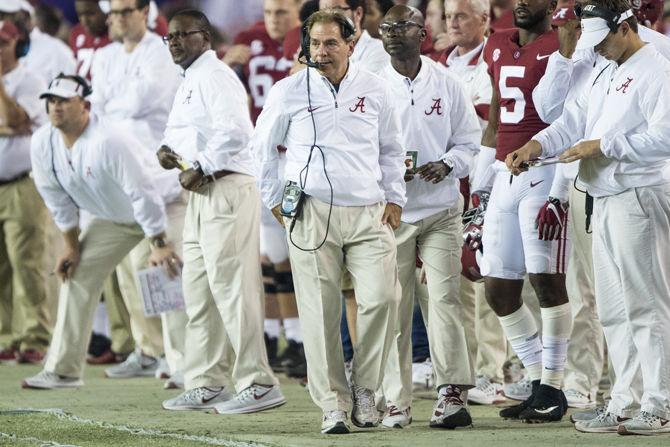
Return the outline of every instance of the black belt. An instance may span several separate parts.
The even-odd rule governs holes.
[[[22,173],[15,177],[11,179],[5,180],[0,180],[0,186],[2,186],[10,184],[24,179],[28,177],[30,173],[30,171],[25,171],[27,172]]]
[[[221,178],[231,174],[235,174],[235,172],[234,171],[226,170],[220,170],[215,172],[210,176],[215,180],[217,180]]]

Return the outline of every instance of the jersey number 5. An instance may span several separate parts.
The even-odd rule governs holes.
[[[500,108],[500,122],[507,124],[518,124],[524,117],[526,102],[524,95],[521,89],[517,87],[511,87],[507,86],[507,82],[508,78],[523,78],[525,73],[525,66],[501,66],[500,71],[499,86],[500,96],[501,100],[512,100],[514,103],[512,111],[506,106]]]

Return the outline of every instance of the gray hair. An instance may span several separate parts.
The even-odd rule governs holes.
[[[465,0],[468,1],[474,12],[480,14],[485,14],[490,15],[490,9],[491,7],[490,0]],[[447,3],[456,0],[445,0],[445,10]]]

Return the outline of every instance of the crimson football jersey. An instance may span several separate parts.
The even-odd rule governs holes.
[[[91,81],[91,74],[90,72],[95,51],[107,45],[111,42],[107,34],[97,37],[88,33],[81,24],[77,24],[71,29],[69,40],[69,44],[77,60],[77,74]]]
[[[235,44],[241,44],[249,46],[251,51],[250,59],[244,67],[245,84],[252,98],[251,111],[251,117],[254,124],[261,111],[271,87],[277,82],[287,76],[293,64],[293,60],[284,58],[283,42],[278,42],[271,39],[262,23],[253,26],[249,29],[238,34],[235,40]]]
[[[532,93],[545,72],[549,56],[559,48],[557,33],[553,30],[545,33],[529,44],[522,46],[518,43],[519,33],[518,29],[497,31],[489,37],[484,49],[484,59],[487,63],[489,75],[493,78],[494,84],[499,96],[500,113],[496,141],[496,159],[504,161],[508,154],[524,145],[537,133],[549,125],[539,118],[533,102]]]

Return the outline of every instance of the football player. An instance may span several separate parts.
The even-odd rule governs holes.
[[[495,147],[495,161],[489,168],[493,182],[482,238],[484,251],[481,265],[487,301],[498,316],[507,338],[524,365],[532,381],[533,391],[529,398],[518,405],[500,411],[501,417],[541,422],[560,420],[568,407],[561,389],[567,347],[572,321],[565,285],[564,271],[566,247],[566,234],[554,241],[540,240],[534,227],[536,215],[546,200],[554,174],[554,165],[539,167],[513,179],[505,169],[504,158],[520,144],[547,126],[539,117],[534,106],[534,89],[545,71],[548,57],[558,48],[557,33],[551,29],[551,19],[556,2],[547,0],[517,0],[514,10],[515,29],[497,31],[488,39],[484,52],[493,89],[489,121],[482,140],[482,152],[490,152]],[[526,272],[539,299],[543,329],[542,340],[532,314],[520,297]],[[476,205],[483,194],[476,190],[472,201]],[[478,164],[487,158],[480,154]]]

